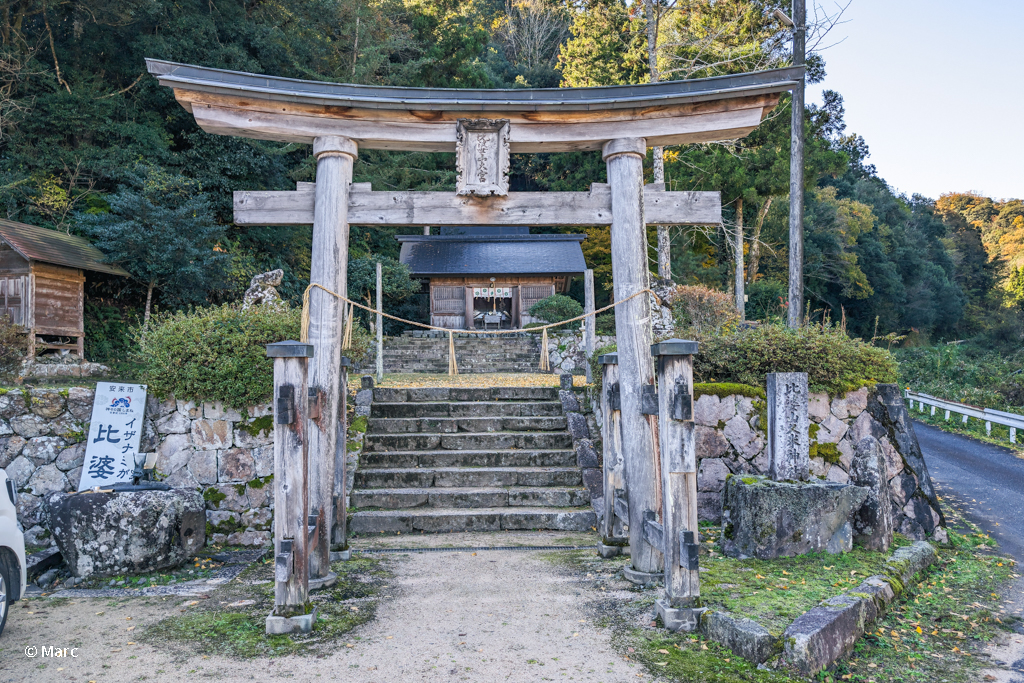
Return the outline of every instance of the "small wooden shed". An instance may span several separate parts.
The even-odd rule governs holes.
[[[29,332],[29,357],[34,359],[37,348],[74,349],[84,360],[84,271],[88,270],[124,276],[129,274],[116,265],[104,262],[103,254],[83,238],[36,226],[0,219],[0,315],[8,315],[15,324],[21,324]],[[58,341],[44,341],[39,337],[58,337]],[[63,343],[63,338],[75,338],[75,344]]]

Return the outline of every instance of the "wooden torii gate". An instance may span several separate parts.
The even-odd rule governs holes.
[[[463,90],[365,86],[300,80],[213,69],[149,59],[146,66],[209,133],[312,145],[317,164],[316,183],[301,183],[294,192],[235,192],[235,223],[242,225],[313,225],[311,282],[342,294],[346,292],[349,225],[443,226],[448,225],[611,225],[614,298],[618,302],[650,286],[645,224],[720,224],[722,203],[718,192],[666,192],[663,185],[643,185],[643,164],[647,148],[742,138],[751,132],[802,76],[802,67],[687,81],[589,88],[494,90]],[[620,305],[616,313],[623,460],[629,501],[629,534],[632,570],[639,575],[659,573],[662,550],[651,545],[643,534],[645,512],[659,511],[657,416],[642,411],[642,387],[656,383],[651,353],[652,313],[649,297],[638,296]],[[309,384],[319,394],[320,418],[309,422],[309,514],[318,521],[319,545],[310,549],[310,584],[329,581],[330,533],[335,529],[334,542],[344,544],[344,490],[335,491],[335,467],[344,468],[345,437],[338,419],[340,406],[341,306],[336,298],[315,287],[310,293],[309,341],[316,351],[309,364]],[[457,192],[372,191],[368,184],[352,184],[352,168],[360,148],[457,153]],[[589,192],[517,193],[508,191],[509,154],[602,150],[609,183],[592,185]],[[331,519],[334,496],[341,496],[336,530]]]

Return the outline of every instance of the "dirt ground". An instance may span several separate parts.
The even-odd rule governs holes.
[[[552,561],[544,551],[465,551],[389,554],[392,577],[377,606],[375,620],[356,628],[324,654],[243,660],[189,653],[173,642],[134,641],[133,636],[203,600],[217,601],[220,587],[212,586],[207,597],[36,598],[15,605],[0,643],[0,681],[96,681],[180,681],[193,678],[238,681],[290,678],[303,681],[328,680],[380,683],[394,681],[530,681],[561,680],[603,682],[650,680],[644,669],[613,651],[611,630],[602,626],[595,606],[613,596],[607,591],[598,592]],[[359,542],[364,546],[476,546],[593,544],[593,538],[566,538],[565,534],[536,532],[403,537]],[[75,648],[76,657],[42,657],[42,647]],[[26,648],[37,648],[35,657],[26,656]]]

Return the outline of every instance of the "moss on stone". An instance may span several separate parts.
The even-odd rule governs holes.
[[[694,398],[696,399],[704,395],[714,395],[720,398],[724,398],[733,395],[737,395],[757,399],[766,399],[766,392],[762,389],[751,385],[736,383],[694,383],[693,388]]]
[[[368,421],[366,416],[358,416],[353,419],[347,429],[351,432],[365,433],[367,429]]]
[[[269,475],[265,477],[258,477],[248,482],[248,487],[255,489],[261,489],[269,482],[273,480],[273,475]]]
[[[809,425],[809,436],[811,441],[816,441],[818,433],[820,429],[820,425],[812,422]]]
[[[237,428],[247,433],[252,437],[258,437],[262,433],[268,434],[272,432],[273,428],[273,415],[267,415],[256,418],[251,421],[241,422],[237,424]]]
[[[228,496],[212,486],[203,491],[203,497],[205,501],[214,505],[214,507],[219,509],[220,502]]]
[[[823,458],[824,461],[831,464],[837,464],[840,462],[841,454],[836,444],[832,443],[818,443],[816,446],[817,456]]]
[[[768,421],[767,412],[767,403],[766,399],[758,399],[754,400],[752,405],[757,412],[758,418],[757,430],[767,434],[767,425]]]

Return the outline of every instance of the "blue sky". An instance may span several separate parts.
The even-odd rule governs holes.
[[[822,89],[835,89],[845,98],[847,133],[854,132],[866,139],[879,175],[898,191],[937,198],[943,192],[974,190],[995,198],[1024,198],[1024,0],[974,0],[970,2],[943,0],[852,0],[841,23],[824,42],[845,41],[823,52],[828,76],[823,83],[808,87],[807,102],[820,102]],[[825,9],[835,10],[834,0],[819,0]]]

